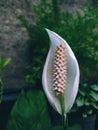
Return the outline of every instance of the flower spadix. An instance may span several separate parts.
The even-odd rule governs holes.
[[[54,32],[48,29],[45,30],[47,31],[51,42],[50,47],[46,60],[44,67],[42,76],[42,80],[43,88],[48,99],[53,108],[61,114],[62,114],[62,109],[61,107],[63,103],[63,111],[64,114],[68,113],[72,106],[75,100],[77,94],[79,82],[79,68],[78,63],[75,57],[75,56],[67,42],[57,34]],[[62,103],[61,97],[63,100],[63,102]]]

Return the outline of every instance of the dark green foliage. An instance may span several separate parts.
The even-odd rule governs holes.
[[[26,79],[26,81],[30,83],[35,86],[41,86],[41,77],[43,69],[44,63],[45,63],[46,55],[48,52],[49,40],[47,34],[44,29],[43,29],[36,27],[31,27],[30,29],[32,30],[31,33],[29,31],[30,38],[28,42],[29,52],[30,66],[28,66],[30,72],[31,73],[27,74]]]
[[[88,8],[84,10],[84,14],[82,17],[77,11],[77,14],[75,18],[70,14],[69,13],[63,14],[63,19],[61,21],[61,27],[58,28],[56,27],[55,31],[59,33],[63,38],[67,40],[67,41],[70,45],[76,56],[79,63],[81,75],[81,82],[91,82],[93,83],[98,82],[97,80],[98,78],[97,74],[98,72],[98,48],[98,42],[97,38],[98,34],[98,29],[97,31],[98,26],[97,22],[98,18],[97,12],[95,12],[91,9]]]
[[[28,74],[26,76],[26,81],[34,86],[41,86],[41,79],[43,68],[45,62],[46,56],[48,52],[49,48],[49,39],[47,34],[44,28],[47,27],[47,28],[51,28],[56,25],[57,25],[58,21],[59,14],[58,16],[57,13],[59,13],[58,8],[58,2],[53,0],[50,2],[45,1],[47,0],[41,0],[41,3],[36,7],[37,6],[33,6],[33,9],[35,13],[36,17],[36,25],[32,25],[24,18],[26,17],[20,16],[19,18],[23,24],[26,28],[29,36],[28,43],[28,49],[29,55],[28,59],[30,59],[30,66],[28,66],[28,70],[29,70]]]
[[[30,91],[29,90],[26,94],[24,91],[22,91],[20,96],[16,102],[12,110],[8,123],[6,130],[48,130],[50,127],[50,117],[48,112],[47,103],[44,95],[43,92],[34,90]]]
[[[91,115],[95,113],[98,109],[98,86],[97,85],[83,84],[79,86],[81,87],[80,88],[77,96],[76,101],[72,109],[74,112],[79,111],[81,112],[81,116],[86,117]]]
[[[58,3],[57,2],[56,7],[58,7],[59,18],[58,16],[53,9],[55,9],[54,3],[52,3],[53,1],[47,4],[45,0],[44,2],[41,2],[35,10],[35,11],[37,18],[37,24],[42,27],[46,27],[55,31],[58,33],[69,43],[77,58],[80,66],[81,76],[81,82],[97,82],[98,84],[98,74],[97,76],[98,70],[98,48],[98,25],[98,15],[97,11],[93,10],[91,6],[87,7],[86,9],[82,9],[83,11],[83,15],[82,15],[78,12],[77,11],[76,16],[74,16],[71,14],[67,12],[65,13],[61,12],[60,14],[59,9]],[[50,9],[50,12],[46,11],[46,9],[47,7],[49,11]],[[58,22],[55,21],[57,21],[56,18],[58,19]],[[41,13],[40,14],[40,15],[37,14]],[[55,15],[55,19],[54,17]]]
[[[50,117],[49,113],[46,99],[42,91],[36,90],[31,90],[33,91],[29,91],[25,93],[26,92],[22,91],[19,97],[14,105],[14,106],[10,114],[10,115],[7,125],[6,130],[62,130],[62,126],[52,126],[50,121]],[[78,124],[73,126],[72,126],[67,129],[69,130],[81,130],[80,124],[79,126]]]
[[[59,4],[58,0],[51,0],[49,1],[45,0],[41,0],[41,2],[36,6],[38,7],[34,6],[33,7],[33,11],[35,12],[36,18],[36,24],[40,26],[41,27],[48,28],[52,28],[58,26],[59,26],[59,19],[60,13],[59,8]]]
[[[31,64],[27,67],[29,72],[28,73],[26,76],[26,82],[27,82],[33,85],[34,86],[38,86],[37,88],[41,88],[39,86],[41,86],[41,79],[43,68],[45,62],[46,56],[48,52],[49,46],[49,39],[47,34],[45,30],[45,29],[38,27],[40,26],[36,26],[29,24],[29,23],[25,18],[21,16],[20,19],[25,27],[26,27],[29,37],[28,42],[27,40],[28,46],[28,54],[29,64]]]

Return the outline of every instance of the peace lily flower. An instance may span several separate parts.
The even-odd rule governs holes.
[[[57,34],[54,32],[48,29],[46,29],[47,32],[49,36],[51,43],[51,44],[46,60],[45,65],[43,70],[42,79],[43,88],[48,99],[50,103],[55,110],[61,114],[67,115],[65,114],[68,113],[73,105],[74,102],[78,91],[79,81],[79,68],[78,63],[75,57],[75,56],[67,42]]]

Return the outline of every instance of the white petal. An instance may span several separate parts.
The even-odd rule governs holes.
[[[42,79],[43,88],[48,99],[53,108],[61,114],[61,110],[59,101],[53,90],[53,66],[54,62],[55,52],[58,46],[62,44],[66,46],[67,52],[67,80],[65,93],[66,107],[65,113],[69,112],[69,111],[71,108],[75,100],[77,94],[79,82],[79,68],[78,63],[75,57],[75,56],[67,42],[57,34],[52,31],[51,31],[48,29],[46,29],[50,38],[51,44],[46,60],[43,72]]]

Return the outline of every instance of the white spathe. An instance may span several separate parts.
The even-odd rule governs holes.
[[[65,114],[68,113],[73,105],[74,102],[78,91],[79,81],[79,77],[80,73],[79,72],[79,68],[78,63],[73,52],[67,42],[57,34],[54,32],[48,29],[45,30],[49,33],[48,34],[51,42],[51,44],[46,60],[44,67],[42,76],[42,80],[43,88],[50,104],[51,104],[53,108],[61,114],[61,108],[59,100],[53,89],[53,66],[55,58],[55,52],[58,46],[62,44],[66,46],[67,52],[67,81],[65,93],[64,92],[65,98],[65,102],[66,100],[65,104],[66,104]]]

